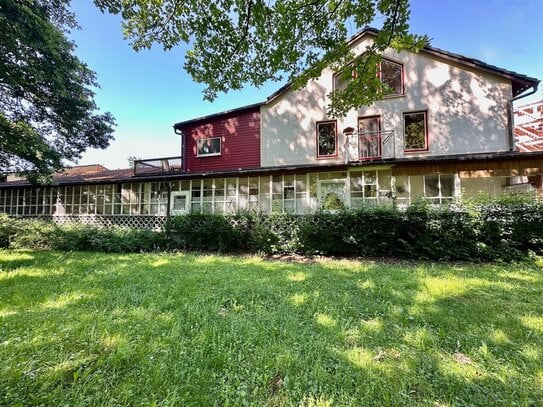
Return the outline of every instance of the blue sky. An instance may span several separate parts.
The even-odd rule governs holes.
[[[222,95],[212,103],[202,100],[204,86],[193,82],[190,77],[182,68],[186,46],[164,52],[159,46],[147,51],[135,52],[122,36],[120,17],[100,13],[91,1],[76,0],[71,5],[82,28],[71,35],[77,46],[77,55],[96,72],[100,88],[96,90],[96,102],[102,111],[110,111],[117,119],[115,139],[107,150],[91,150],[85,153],[79,164],[102,163],[110,169],[128,167],[128,156],[151,158],[180,155],[180,139],[173,132],[172,125],[176,122],[261,101],[280,87],[283,83],[269,83],[259,89],[250,88]],[[427,34],[431,39],[431,45],[537,78],[543,79],[543,0],[411,0],[411,31],[418,34]],[[543,98],[541,88],[536,95],[524,100],[528,102]],[[379,21],[372,25],[379,28]]]

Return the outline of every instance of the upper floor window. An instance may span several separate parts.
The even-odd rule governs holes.
[[[428,140],[427,119],[427,115],[425,111],[419,112],[404,113],[403,117],[404,119],[404,149],[406,152],[415,151],[424,151],[428,150]]]
[[[337,130],[336,121],[328,121],[324,122],[317,122],[317,157],[320,158],[334,157],[338,155],[337,148]]]
[[[404,91],[403,86],[403,66],[400,64],[386,59],[382,59],[380,63],[379,75],[382,84],[385,85],[384,95],[389,96],[396,96],[403,95]]]
[[[346,69],[350,69],[351,71],[351,78],[345,78],[343,75],[343,71],[347,74],[345,70],[338,72],[333,75],[333,79],[334,91],[343,91],[347,86],[350,80],[355,79],[356,77],[356,70],[353,68],[351,63]]]
[[[221,137],[214,137],[212,138],[201,138],[196,140],[197,144],[197,157],[210,156],[215,156],[221,154]]]
[[[384,85],[383,94],[385,96],[400,96],[404,94],[404,82],[403,65],[399,63],[384,58],[378,63],[377,70],[377,74],[382,85]],[[333,78],[334,82],[334,90],[341,91],[346,88],[350,79],[345,77],[341,72],[334,74]],[[351,78],[353,79],[357,77],[357,73],[354,67],[355,61],[347,69],[351,69]]]

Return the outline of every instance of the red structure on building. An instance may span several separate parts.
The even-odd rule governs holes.
[[[540,101],[521,106],[514,110],[514,118],[515,125],[514,132],[516,149],[520,152],[524,152],[543,151],[543,100]]]

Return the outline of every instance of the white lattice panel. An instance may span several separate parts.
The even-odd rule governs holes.
[[[59,224],[80,223],[100,227],[118,226],[158,231],[162,230],[167,218],[166,216],[146,216],[142,215],[136,216],[112,215],[56,215],[54,216],[47,216],[31,217],[45,220],[49,220]]]

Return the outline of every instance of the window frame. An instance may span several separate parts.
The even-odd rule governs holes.
[[[427,201],[438,201],[438,203],[430,202],[430,204],[440,206],[452,203],[457,196],[456,177],[454,173],[437,173],[433,174],[423,174],[423,185],[424,199]],[[437,187],[438,195],[432,196],[428,195],[427,186],[427,178],[434,176],[437,178],[437,182],[436,187]],[[449,176],[452,181],[452,195],[444,195],[443,190],[444,188],[442,178],[449,178]]]
[[[377,69],[377,73],[380,83],[383,84],[382,75],[382,62],[384,61],[400,66],[401,72],[401,93],[382,94],[382,99],[389,98],[400,97],[405,96],[405,77],[404,64],[400,62],[381,56],[381,59],[378,63]],[[338,81],[338,77],[343,73],[340,71],[338,72],[334,72],[332,78],[333,85],[332,88],[335,93],[338,89],[337,83]],[[356,79],[357,73],[353,66],[356,62],[356,57],[354,61],[348,64],[348,67],[351,67],[351,79]]]
[[[403,138],[403,149],[404,153],[410,153],[425,152],[429,151],[429,142],[428,119],[428,110],[417,110],[419,111],[402,112]],[[406,146],[406,116],[410,115],[414,115],[417,114],[424,114],[424,140],[425,144],[423,148],[407,149]]]
[[[393,60],[388,58],[381,57],[381,61],[379,62],[378,73],[381,84],[383,84],[382,73],[382,62],[384,61],[400,66],[401,72],[401,93],[399,93],[383,94],[383,98],[391,98],[405,96],[405,87],[404,64]]]
[[[317,121],[315,126],[316,132],[315,131],[316,143],[316,155],[317,159],[324,159],[337,158],[339,153],[339,148],[338,144],[339,142],[339,138],[337,128],[337,120],[327,120],[325,121]],[[335,146],[333,154],[324,155],[320,155],[319,150],[319,126],[326,124],[331,124],[334,123],[335,141]]]
[[[343,89],[338,89],[338,83],[339,79],[338,78],[342,75],[342,71],[338,71],[340,72],[334,72],[333,75],[332,79],[333,83],[333,92],[339,91],[343,90],[347,85],[347,83],[343,88]],[[356,79],[357,75],[356,70],[353,66],[356,62],[354,61],[350,63],[349,63],[345,69],[350,68],[351,72],[351,80]]]
[[[357,152],[359,160],[366,161],[373,160],[382,158],[382,123],[381,116],[379,113],[378,115],[360,116],[357,119],[357,124],[358,146],[358,152]],[[360,148],[361,148],[360,143],[360,133],[361,135],[360,126],[360,122],[364,120],[373,120],[377,120],[377,125],[378,129],[375,135],[377,136],[378,140],[378,156],[370,156],[364,157],[359,153],[361,153]]]
[[[222,155],[222,138],[219,136],[215,137],[207,137],[199,138],[195,140],[196,144],[196,157],[200,158],[205,157],[218,156]],[[201,153],[200,150],[199,144],[205,140],[213,140],[218,138],[219,142],[219,150],[218,152],[208,153]]]
[[[348,182],[348,177],[343,178],[345,179],[340,178],[326,179],[317,178],[317,199],[318,207],[323,211],[329,213],[336,213],[343,208],[347,208],[350,203],[350,186]],[[337,208],[325,208],[326,200],[328,196],[323,196],[324,192],[324,187],[328,185],[342,186],[341,197],[335,191],[331,191],[327,194],[334,193],[338,199],[339,207]]]

